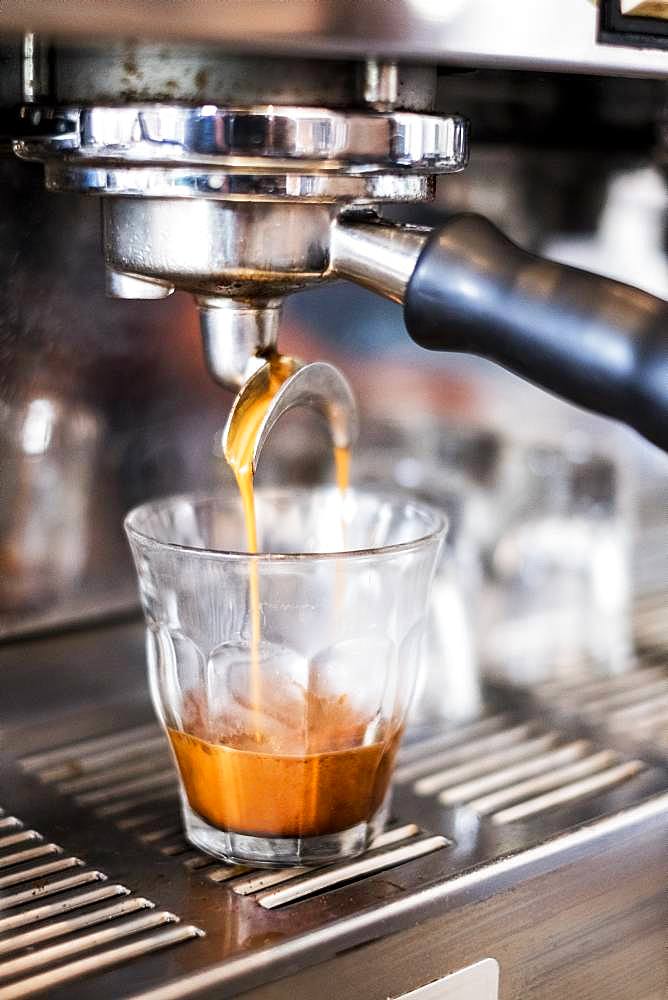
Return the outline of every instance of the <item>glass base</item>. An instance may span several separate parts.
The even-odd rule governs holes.
[[[186,838],[194,846],[211,855],[229,863],[272,868],[321,865],[357,856],[364,852],[373,838],[381,832],[386,822],[388,811],[389,796],[370,821],[361,823],[346,830],[319,836],[301,837],[258,837],[218,829],[200,817],[187,802],[182,803]]]

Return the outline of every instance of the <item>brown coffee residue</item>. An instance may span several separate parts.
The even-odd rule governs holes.
[[[259,736],[254,725],[240,730],[230,717],[220,716],[212,726],[205,723],[203,706],[192,700],[183,731],[168,730],[189,802],[194,811],[215,827],[254,836],[284,837],[315,836],[341,831],[370,820],[384,802],[402,730],[386,728],[375,741],[361,746],[370,721],[351,709],[346,696],[333,697],[301,691],[301,695],[274,694],[262,708],[269,711]]]

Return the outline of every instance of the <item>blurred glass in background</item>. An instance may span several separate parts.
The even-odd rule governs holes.
[[[480,619],[481,653],[488,674],[523,686],[572,675],[619,673],[629,666],[632,647],[631,562],[631,510],[617,466],[611,458],[592,452],[589,443],[575,438],[564,447],[534,445],[505,448],[507,467],[500,477],[494,505],[498,519],[493,544],[486,550],[483,607]]]
[[[99,414],[81,403],[44,391],[14,405],[0,402],[0,454],[3,460],[0,482],[0,615],[23,609],[31,610],[68,596],[84,568],[89,556],[91,489],[103,427]]]

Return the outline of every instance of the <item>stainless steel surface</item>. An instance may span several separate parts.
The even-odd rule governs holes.
[[[0,1000],[14,1000],[48,990],[50,992],[67,983],[75,982],[81,977],[121,965],[167,947],[186,941],[196,935],[195,928],[181,926],[154,934],[148,939],[97,952],[93,957],[87,957],[43,973],[39,973],[0,989]],[[89,939],[86,944],[95,947],[96,942]],[[130,932],[139,929],[135,926]]]
[[[106,882],[107,875],[96,869],[82,871],[78,876],[47,882],[43,881],[68,867],[88,868],[84,861],[74,856],[64,856],[59,866],[30,864],[40,855],[35,850],[14,854],[4,852],[13,838],[3,838],[0,843],[0,868],[21,868],[16,872],[0,879],[0,911],[10,915],[0,917],[0,998],[27,997],[75,980],[87,971],[97,970],[149,954],[156,949],[200,936],[202,932],[192,925],[181,925],[178,916],[171,912],[156,910],[153,902],[145,897],[132,895],[131,890],[120,884],[104,885],[98,889],[72,895],[70,891],[91,882]],[[15,913],[16,909],[52,894],[57,894],[59,900]],[[119,896],[126,897],[121,901],[92,911],[89,906]],[[99,949],[130,936],[134,939],[131,945],[115,946],[101,953]],[[66,853],[60,845],[46,844],[42,853]],[[150,933],[167,924],[179,925],[171,934]],[[86,958],[70,961],[73,957],[91,951],[96,952],[94,959]],[[78,933],[95,925],[107,923],[111,926],[86,933]],[[67,913],[74,914],[54,923],[50,919]],[[16,826],[23,826],[21,819],[10,817]],[[14,890],[16,885],[29,885],[28,889]],[[152,911],[143,916],[135,916],[142,910]],[[24,835],[42,836],[27,830]],[[30,928],[16,933],[17,928]]]
[[[399,98],[399,69],[396,62],[381,61],[376,59],[368,59],[364,65],[363,100],[377,111],[385,111],[390,110],[396,105]]]
[[[544,732],[539,723],[508,727],[499,717],[490,717],[498,730],[490,735],[479,737],[477,724],[465,727],[459,732],[459,741],[434,755],[432,743],[422,758],[413,759],[398,770],[398,784],[410,784],[415,795],[422,798],[436,796],[442,806],[465,806],[499,826],[543,813],[557,805],[577,800],[601,788],[612,787],[641,772],[646,765],[640,760],[622,761],[619,754],[610,749],[596,751],[587,740],[566,739],[557,731]]]
[[[256,873],[243,878],[235,878],[232,887],[233,891],[240,895],[255,894],[285,882],[290,881],[298,876],[309,874],[309,869],[296,867],[276,871],[260,870]],[[372,841],[371,849],[382,848],[417,836],[420,832],[419,827],[411,823],[395,827],[380,834]],[[229,877],[230,865],[226,867],[209,872],[208,877],[214,881],[224,880]],[[441,843],[435,849],[446,845]],[[245,874],[244,871],[237,874]],[[366,869],[370,872],[372,868]]]
[[[320,279],[327,269],[329,234],[333,210],[322,204],[231,202],[202,199],[163,199],[118,197],[105,200],[103,206],[104,254],[107,265],[117,270],[186,289],[201,297],[222,294],[237,298],[271,298]]]
[[[562,787],[545,793],[499,811],[492,814],[492,822],[498,825],[502,825],[515,822],[594,793],[600,790],[612,787],[637,775],[645,767],[641,761],[632,760],[608,769],[600,773],[570,782]]]
[[[0,952],[0,996],[157,998],[251,994],[256,999],[387,1000],[439,979],[448,991],[482,958],[499,959],[501,1000],[554,1000],[586,994],[592,1000],[657,1000],[665,994],[665,841],[668,822],[668,776],[660,739],[665,727],[663,675],[665,629],[648,613],[642,623],[647,656],[628,685],[526,694],[490,689],[485,714],[465,728],[412,732],[401,759],[393,823],[365,857],[329,869],[269,873],[221,865],[183,840],[169,754],[152,717],[144,682],[142,636],[138,626],[121,626],[0,647],[3,710],[0,735]],[[260,303],[304,284],[343,275],[400,302],[426,234],[348,217],[346,207],[430,197],[433,174],[464,166],[467,146],[459,119],[433,117],[436,65],[541,67],[666,78],[668,52],[597,43],[596,7],[582,0],[549,0],[538,15],[532,0],[501,6],[488,0],[461,0],[438,9],[423,3],[235,3],[120,5],[25,2],[0,7],[0,26],[29,32],[23,40],[3,39],[0,62],[1,104],[25,102],[23,150],[46,158],[50,187],[106,195],[108,287],[115,296],[151,299],[185,287],[203,301],[205,344],[212,370],[235,384],[249,373],[244,355],[273,338],[262,325],[268,314],[222,306],[208,296],[249,290]],[[177,296],[169,305],[101,301],[90,209],[65,193],[47,203],[36,184],[26,194],[9,167],[2,170],[7,183],[1,240],[14,288],[5,291],[0,353],[10,360],[0,410],[19,393],[39,401],[66,387],[68,398],[93,404],[103,430],[103,465],[88,464],[96,506],[74,523],[95,526],[73,594],[38,601],[32,618],[19,606],[0,625],[0,631],[43,625],[131,605],[135,591],[122,590],[124,545],[111,541],[123,510],[149,495],[198,486],[213,469],[210,441],[225,419],[220,396],[198,376],[197,327]],[[331,416],[332,382],[314,393],[310,372],[279,401],[282,408],[313,400]],[[494,88],[485,119],[516,128],[524,113],[512,99],[504,105]],[[492,194],[512,216],[516,191],[493,171]],[[338,442],[350,439],[350,404],[344,392]],[[522,194],[535,240],[548,229]],[[441,81],[441,105],[450,111],[449,80]],[[595,202],[594,183],[572,214]],[[173,43],[125,41],[132,36],[173,39]],[[248,114],[257,105],[272,105],[271,114]],[[548,178],[562,169],[544,157]],[[634,119],[625,97],[620,116]],[[59,42],[49,50],[42,28]]]
[[[104,880],[107,876],[98,871],[85,871],[63,879],[58,878],[51,882],[43,882],[35,887],[4,896],[1,902],[0,910],[5,910],[35,902],[45,897]],[[69,864],[58,863],[60,867],[52,866],[41,866],[41,870],[32,869],[30,875],[36,877],[49,876],[66,868],[79,867],[82,863],[77,859],[65,859]],[[47,903],[48,908],[40,907],[34,911],[37,915],[34,919],[42,919],[42,913],[52,916],[53,912]],[[32,911],[18,914],[16,920],[23,919],[30,923],[32,919]],[[72,901],[67,899],[63,904],[68,903]],[[89,898],[87,893],[84,902]],[[8,928],[15,924],[7,924]]]
[[[306,407],[320,414],[325,420],[334,448],[350,448],[358,436],[358,419],[356,402],[350,385],[338,369],[329,363],[315,362],[304,364],[294,362],[294,373],[289,376],[271,399],[255,437],[252,461],[255,470],[261,452],[275,424],[286,413],[295,407]],[[266,363],[252,374],[240,389],[229,415],[223,434],[223,454],[227,449],[227,440],[245,413],[248,399],[252,400],[268,386],[271,375],[271,365]]]
[[[417,796],[431,796],[445,789],[459,786],[462,782],[470,780],[488,772],[491,762],[494,768],[503,768],[517,761],[540,754],[553,747],[556,742],[557,734],[551,732],[531,738],[525,738],[519,731],[525,727],[517,727],[507,732],[514,737],[509,747],[500,748],[495,750],[492,757],[483,756],[479,759],[475,757],[465,763],[439,769],[417,780],[412,787]],[[453,751],[454,758],[458,751]]]
[[[206,103],[192,109],[175,104],[131,104],[122,91],[112,107],[61,106],[55,84],[50,106],[18,113],[14,150],[21,156],[43,162],[48,189],[104,193],[105,261],[112,274],[109,284],[123,292],[122,274],[156,281],[164,295],[176,287],[201,296],[222,295],[249,300],[285,294],[305,284],[343,273],[396,299],[404,292],[406,325],[419,345],[433,349],[475,351],[581,406],[627,421],[656,444],[663,445],[665,353],[658,333],[663,305],[642,292],[526,255],[481,218],[457,218],[428,241],[419,257],[411,233],[405,245],[394,235],[383,248],[381,237],[345,241],[338,272],[332,267],[330,241],[337,206],[347,210],[389,201],[419,201],[430,195],[434,176],[460,170],[467,162],[468,132],[464,119],[402,112],[360,112],[270,104],[228,108]],[[361,98],[366,107],[393,107],[399,96],[398,66],[366,60]],[[141,283],[125,282],[131,296],[141,291]],[[416,264],[408,285],[406,256]],[[578,336],[584,323],[593,331],[587,339]],[[233,385],[246,365],[234,364]]]
[[[276,311],[267,312],[265,300],[330,276],[330,235],[337,207],[429,198],[435,175],[464,168],[468,151],[468,127],[460,116],[441,117],[402,111],[360,111],[271,104],[228,109],[209,104],[191,108],[176,104],[130,105],[123,89],[115,107],[50,107],[23,117],[25,132],[14,144],[18,156],[43,162],[48,190],[104,194],[104,246],[108,291],[119,298],[161,298],[177,288],[193,292],[200,300],[205,353],[214,377],[227,386],[238,386],[256,365],[246,362],[275,337],[275,329],[263,329]],[[394,106],[401,98],[398,67],[384,68],[368,63],[361,100],[374,108]],[[246,306],[212,308],[212,295],[247,300]],[[133,54],[140,62],[148,56],[144,50]]]
[[[107,266],[105,270],[105,288],[107,295],[111,298],[138,300],[150,300],[166,298],[175,292],[174,286],[166,283],[161,283],[142,277],[125,274]]]
[[[144,39],[101,40],[89,37],[82,43],[71,40],[38,39],[48,52],[51,69],[39,90],[41,97],[49,93],[62,105],[93,104],[113,104],[144,101],[181,102],[191,105],[211,104],[235,107],[264,103],[282,106],[306,104],[334,108],[347,108],[367,102],[365,91],[369,74],[360,61],[294,58],[271,55],[241,55],[216,45],[155,42]],[[393,105],[407,111],[427,111],[432,108],[436,90],[436,71],[434,67],[411,65],[402,62],[396,73]]]
[[[642,840],[625,831],[625,822],[615,824],[616,847],[606,838],[605,821],[598,827],[598,853],[588,852],[578,830],[523,856],[523,861],[535,864],[532,879],[522,882],[517,858],[502,859],[485,872],[492,880],[480,896],[474,871],[437,888],[457,908],[448,924],[428,915],[399,940],[391,937],[368,944],[363,954],[341,953],[315,970],[305,970],[284,984],[278,982],[256,993],[258,1000],[285,998],[299,990],[327,998],[359,996],[360,969],[367,969],[377,996],[391,996],[415,986],[418,968],[421,981],[432,981],[485,955],[498,959],[503,998],[554,1000],[585,991],[592,997],[640,997],[658,1000],[665,990],[665,971],[653,965],[665,910],[654,911],[640,931],[627,909],[639,900],[632,886],[631,868],[639,874],[644,863],[628,854],[641,851]],[[624,904],[612,908],[614,928],[606,932],[594,897],[609,881],[612,868],[629,891]],[[543,867],[555,849],[558,856],[564,848],[575,849],[572,868],[564,864]],[[583,934],[597,935],[599,945],[593,954],[582,948]],[[456,897],[457,890],[473,889],[467,905]],[[651,848],[646,860],[651,868],[657,855]],[[645,831],[653,841],[651,821]],[[421,902],[426,903],[430,894],[425,893]]]
[[[430,233],[426,228],[394,225],[390,223],[363,221],[345,217],[337,220],[332,229],[330,255],[330,266],[336,275],[351,280],[396,302],[403,302],[406,289],[418,258]]]
[[[438,737],[417,746],[407,763],[401,758],[395,777],[397,783],[404,784],[423,780],[423,776],[436,772],[445,764],[460,764],[470,766],[471,758],[487,754],[487,760],[496,760],[496,754],[501,748],[515,744],[523,744],[531,733],[531,725],[527,723],[513,724],[511,719],[505,714],[491,716],[448,734],[446,748],[442,748],[437,742]],[[484,735],[480,734],[484,726]],[[410,744],[407,750],[412,751]]]
[[[115,884],[108,884],[94,890],[60,899],[53,903],[48,903],[14,915],[0,918],[0,932],[4,933],[56,917],[81,907],[115,898],[128,896],[130,891],[126,887]],[[42,929],[37,927],[37,930],[22,932],[29,941],[36,942],[41,939]],[[57,928],[65,926],[65,921],[47,926],[44,930],[45,937],[53,936]],[[2,947],[4,952],[11,950],[17,936],[3,939]],[[133,902],[149,903],[141,897]],[[59,886],[63,889],[69,888],[61,882]],[[103,911],[93,911],[107,913],[106,907]]]
[[[505,772],[492,776],[498,780],[490,781],[489,786],[504,786],[498,791],[468,799],[472,809],[481,815],[492,815],[501,807],[514,800],[528,798],[537,793],[563,786],[614,762],[616,758],[614,751],[604,750],[565,766],[558,766],[548,773],[539,773],[534,777],[517,782],[520,772],[519,767],[510,773]],[[573,752],[583,741],[578,742],[566,747],[561,758],[577,755]],[[442,793],[439,800],[448,803],[454,800],[453,793],[444,798],[447,793]],[[481,789],[475,788],[472,793],[477,796]],[[472,790],[468,788],[466,792],[467,797]]]
[[[46,876],[72,868],[77,867],[83,864],[78,858],[66,857],[53,862],[37,865],[32,868],[0,877],[0,888],[5,889],[32,880],[42,879]],[[3,904],[12,905],[15,901],[25,902],[34,896],[35,890],[30,890],[2,900]]]
[[[394,813],[398,820],[364,858],[317,871],[262,872],[222,865],[190,848],[179,834],[177,797],[171,783],[156,789],[151,782],[168,771],[168,750],[152,719],[143,682],[141,628],[125,626],[1,648],[0,663],[10,713],[3,716],[2,791],[5,806],[47,837],[56,835],[76,874],[26,861],[15,882],[0,887],[0,942],[38,931],[20,951],[4,949],[10,961],[34,954],[24,972],[30,989],[47,988],[55,1000],[93,996],[152,997],[234,996],[249,991],[254,998],[315,995],[358,998],[362,987],[370,1000],[396,996],[488,957],[499,959],[502,1000],[556,1000],[586,981],[592,998],[647,1000],[661,995],[660,931],[666,910],[661,868],[668,815],[668,773],[644,760],[641,769],[611,742],[601,743],[565,725],[552,724],[558,746],[605,755],[594,775],[607,775],[606,787],[589,786],[564,803],[552,801],[522,818],[500,824],[470,801],[444,806],[436,796],[416,798],[408,784],[397,786]],[[481,761],[514,797],[498,806],[539,802],[541,786],[520,787],[514,772],[497,761],[495,746],[475,742],[509,733],[507,748],[532,742],[542,723],[520,701],[499,692],[490,716],[446,733],[415,732],[401,755],[404,768],[449,752]],[[207,935],[153,957],[119,939],[89,953],[73,953],[56,967],[42,965],[61,941],[99,942],[95,913],[112,928],[137,919],[141,910],[109,910],[130,899],[149,899]],[[95,704],[87,700],[89,664],[97,663]],[[145,930],[157,946],[169,931]],[[71,939],[63,931],[67,920],[76,921]],[[37,676],[44,701],[33,697]],[[78,978],[59,980],[67,969]],[[562,787],[574,790],[566,774]],[[596,941],[591,951],[581,942]]]
[[[14,867],[15,865],[29,862],[45,856],[62,853],[62,848],[55,844],[51,843],[47,843],[34,848],[5,855],[0,858],[0,869]]]
[[[328,276],[330,231],[336,205],[378,204],[385,201],[422,200],[432,193],[432,176],[462,169],[467,161],[468,133],[465,121],[457,116],[441,117],[402,112],[384,113],[339,112],[324,108],[260,106],[245,109],[151,105],[52,110],[44,114],[45,130],[41,135],[19,138],[14,147],[19,156],[44,162],[48,189],[104,194],[104,246],[111,293],[131,297],[160,297],[177,287],[202,295],[222,294],[248,298],[283,293]],[[52,137],[48,134],[50,118],[63,126]],[[133,278],[155,280],[159,289],[150,295],[150,286]]]
[[[370,875],[416,859],[448,846],[448,840],[440,835],[422,839],[376,854],[372,847],[370,853],[361,858],[341,864],[321,873],[310,873],[299,876],[291,881],[290,885],[277,889],[272,887],[255,895],[260,905],[266,909],[273,909],[308,897],[349,882],[353,879]]]
[[[621,675],[592,680],[554,681],[540,686],[532,692],[532,697],[556,718],[573,718],[595,735],[612,741],[626,750],[668,764],[668,664],[665,652],[668,636],[665,621],[665,591],[659,598],[642,601],[638,612],[639,640],[647,644],[646,663],[632,664],[629,670]],[[655,623],[655,632],[648,627],[648,620]]]
[[[209,372],[216,381],[227,387],[237,390],[265,363],[267,352],[276,347],[281,311],[281,301],[257,302],[245,302],[220,296],[200,299],[198,305],[205,360]]]
[[[70,189],[123,194],[123,184],[114,173],[115,164],[158,167],[215,168],[233,174],[252,175],[256,169],[264,173],[366,175],[402,172],[437,174],[461,169],[465,164],[466,124],[460,116],[393,112],[335,111],[326,107],[261,105],[228,108],[207,104],[192,108],[174,104],[123,105],[115,107],[60,107],[56,110],[71,123],[71,131],[64,135],[17,136],[16,153],[23,158],[45,161],[56,158],[67,165],[67,183]],[[96,178],[79,167],[104,166],[110,176]],[[160,197],[164,192],[147,189],[146,195]],[[211,184],[211,196],[226,197]]]
[[[48,965],[84,951],[93,949],[114,940],[142,931],[177,922],[175,915],[170,913],[150,913],[113,927],[81,936],[76,939],[42,948],[39,952],[13,959],[6,959],[0,967],[0,979],[19,978],[28,972],[42,965]],[[127,915],[129,911],[126,905],[114,915]],[[74,931],[78,928],[74,926],[70,929]],[[22,989],[20,984],[15,988]]]
[[[522,0],[501,6],[494,0],[460,0],[435,9],[431,3],[397,0],[390,7],[381,0],[361,4],[345,0],[308,0],[297,5],[278,4],[272,0],[228,0],[224,3],[206,0],[187,12],[164,0],[111,7],[102,0],[94,0],[83,6],[71,0],[8,0],[0,12],[0,29],[8,31],[42,31],[57,36],[101,36],[188,39],[215,41],[235,50],[364,58],[375,56],[437,62],[466,67],[507,65],[516,68],[550,69],[646,76],[668,74],[668,53],[647,48],[609,46],[597,43],[597,8],[585,0],[551,0],[542,4],[539,18],[533,0]]]
[[[21,98],[24,103],[29,104],[36,102],[47,92],[48,84],[48,56],[46,48],[43,44],[41,39],[32,32],[28,32],[23,35],[21,64],[22,72],[22,89]]]

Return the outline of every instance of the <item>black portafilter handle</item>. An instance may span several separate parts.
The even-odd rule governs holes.
[[[625,422],[659,447],[668,451],[668,302],[624,284],[543,259],[521,249],[482,216],[459,215],[430,236],[420,254],[404,295],[405,322],[412,339],[426,349],[467,352],[488,358],[532,382],[580,406]]]

